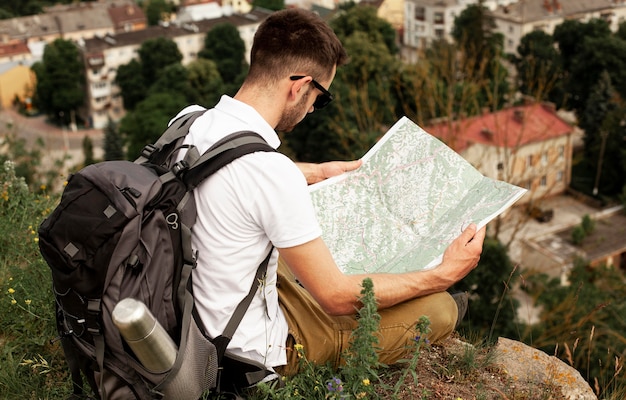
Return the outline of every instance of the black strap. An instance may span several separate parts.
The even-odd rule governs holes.
[[[196,119],[206,112],[206,110],[200,110],[185,114],[173,121],[154,144],[147,146],[148,148],[152,148],[156,153],[160,153],[163,148],[175,142],[179,139],[187,135],[190,127]],[[148,156],[150,155],[143,153],[135,161],[135,163],[143,163],[149,160],[156,164],[160,164],[164,162],[164,160],[154,160]]]
[[[216,143],[198,158],[198,159],[184,174],[183,179],[188,188],[192,189],[196,187],[205,179],[227,164],[244,155],[258,151],[276,152],[261,136],[254,132],[250,131],[239,131],[225,137]]]
[[[271,257],[274,248],[272,245],[268,254],[258,267],[253,283],[246,297],[239,303],[228,322],[222,334],[212,340],[216,347],[218,358],[218,364],[220,364],[228,345],[247,310],[259,286],[261,281],[266,273],[269,261]]]

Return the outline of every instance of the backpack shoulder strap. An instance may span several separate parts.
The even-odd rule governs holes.
[[[135,161],[135,163],[143,163],[151,159],[152,155],[159,152],[167,146],[175,142],[179,139],[187,135],[191,126],[195,120],[206,112],[206,110],[198,110],[183,115],[173,121],[154,144],[146,145],[143,149],[140,156]]]
[[[227,164],[244,155],[259,151],[276,152],[259,134],[251,131],[240,131],[229,135],[216,143],[198,158],[198,159],[185,173],[183,179],[185,183],[190,190],[196,187],[205,179]]]

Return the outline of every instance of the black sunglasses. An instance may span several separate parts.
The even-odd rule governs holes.
[[[313,78],[312,82],[315,87],[322,92],[320,95],[318,95],[313,105],[314,109],[318,110],[323,108],[327,106],[333,99],[333,95],[314,79]],[[306,77],[305,76],[291,76],[289,80],[296,81]]]

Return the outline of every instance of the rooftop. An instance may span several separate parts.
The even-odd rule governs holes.
[[[567,264],[573,262],[578,256],[591,262],[601,260],[610,255],[618,253],[626,252],[626,216],[622,209],[609,211],[604,217],[594,219],[595,223],[595,227],[592,233],[584,239],[580,245],[574,245],[572,238],[572,232],[578,224],[544,235],[535,239],[535,243],[554,257],[560,259],[563,264]]]
[[[428,126],[425,130],[444,141],[459,153],[474,143],[479,143],[504,148],[514,148],[531,143],[568,135],[573,131],[573,127],[564,120],[557,114],[553,105],[545,103],[534,103],[529,105],[517,106],[490,113],[486,112],[482,115],[454,121],[440,121]]]
[[[610,10],[616,6],[612,0],[527,0],[515,2],[513,4],[497,7],[492,13],[495,17],[519,23],[529,23],[546,20],[552,18],[562,18],[573,17],[581,14],[606,10]]]

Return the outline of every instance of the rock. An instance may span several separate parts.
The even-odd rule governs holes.
[[[570,400],[597,400],[597,396],[593,392],[591,388],[576,369],[572,368],[556,357],[552,356],[517,341],[500,337],[495,349],[496,363],[512,380],[531,382],[538,384],[550,384],[561,388],[564,398]]]

